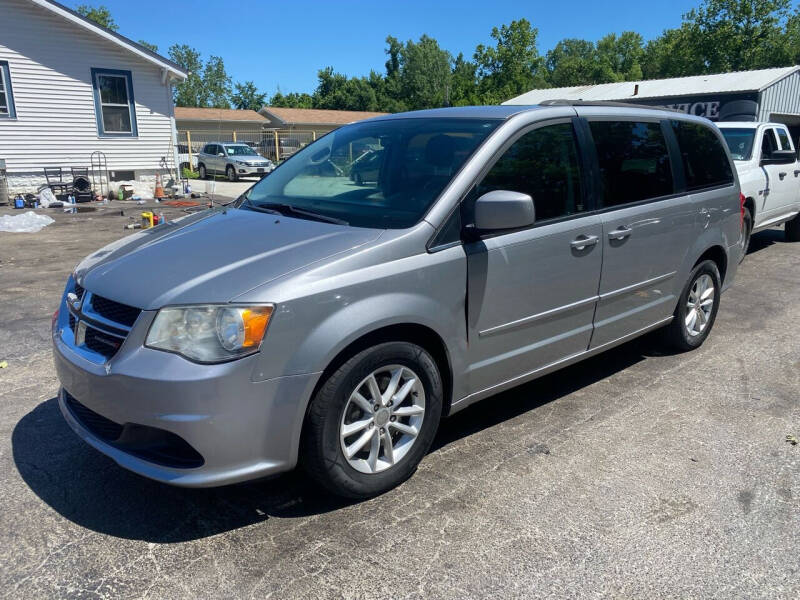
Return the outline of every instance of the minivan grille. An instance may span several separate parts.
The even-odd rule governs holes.
[[[92,295],[91,302],[92,307],[97,314],[111,321],[123,324],[128,327],[132,326],[140,314],[141,310],[97,295]]]

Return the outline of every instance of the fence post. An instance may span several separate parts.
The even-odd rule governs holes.
[[[279,141],[279,136],[277,130],[275,130],[274,133],[274,137],[276,156],[276,162],[280,162]]]
[[[186,133],[187,139],[187,149],[188,153],[189,171],[194,172],[192,156],[191,133],[188,129]],[[180,176],[183,176],[182,172]]]
[[[316,141],[316,131],[314,130],[312,130],[312,142],[315,141]]]
[[[238,142],[237,141],[237,132],[234,130],[232,133],[232,138],[234,143]]]

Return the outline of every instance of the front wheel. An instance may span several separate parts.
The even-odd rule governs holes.
[[[679,299],[672,322],[666,327],[665,332],[666,341],[675,349],[681,351],[688,351],[699,347],[709,335],[714,323],[719,306],[721,287],[721,279],[716,264],[710,260],[705,260],[694,268],[684,289]]]
[[[198,168],[199,176],[200,179],[204,180],[208,178],[207,170],[206,169],[205,165],[201,164],[200,164]]]
[[[739,265],[743,262],[748,250],[752,232],[753,224],[753,218],[749,208],[744,208],[742,223],[742,231],[741,235]]]
[[[301,449],[301,464],[312,478],[335,494],[353,498],[366,498],[380,494],[400,484],[412,475],[433,441],[441,415],[443,391],[441,376],[434,360],[423,348],[409,342],[389,342],[374,346],[353,356],[326,379],[312,400],[304,428]]]
[[[237,181],[237,176],[236,171],[234,167],[230,165],[228,165],[226,169],[226,173],[228,181],[233,182]]]

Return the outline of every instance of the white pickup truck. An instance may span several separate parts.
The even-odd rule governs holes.
[[[721,122],[717,123],[729,147],[737,172],[745,202],[744,227],[742,259],[746,253],[751,233],[785,223],[786,241],[800,241],[800,162],[787,127],[781,123],[758,122]]]

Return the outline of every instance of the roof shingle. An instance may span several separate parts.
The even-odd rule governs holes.
[[[175,118],[179,120],[199,120],[222,121],[247,121],[264,122],[266,118],[254,110],[221,109],[213,108],[175,107]]]
[[[285,108],[265,106],[260,111],[269,115],[273,115],[288,125],[314,124],[319,125],[341,125],[387,114],[382,112],[352,111],[317,109],[289,108]]]

